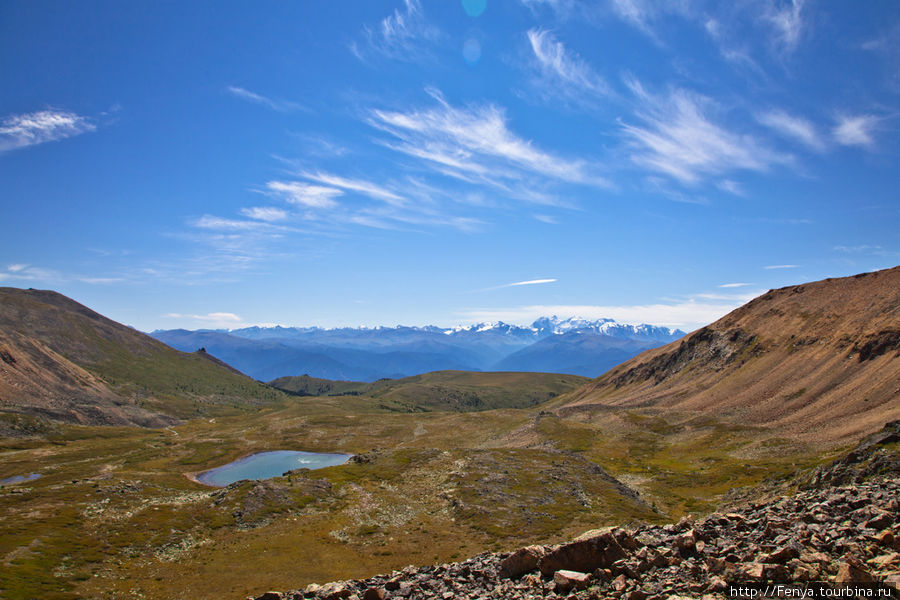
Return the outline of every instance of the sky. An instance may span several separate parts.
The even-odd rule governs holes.
[[[600,318],[696,329],[771,288],[900,265],[900,4],[894,1],[737,0],[733,2],[622,0],[415,0],[316,2],[4,0],[0,13],[0,286],[57,290],[118,321],[140,329],[233,328],[256,324],[305,326],[456,325],[499,320],[523,325],[541,316]]]

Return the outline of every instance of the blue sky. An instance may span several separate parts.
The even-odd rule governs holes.
[[[526,323],[541,315],[604,317],[692,329],[705,324],[769,288],[900,265],[900,109],[900,4],[893,2],[738,1],[412,0],[337,2],[55,2],[7,0],[0,8],[0,285],[56,289],[113,318],[144,330],[274,324],[324,326],[462,324],[486,320]]]

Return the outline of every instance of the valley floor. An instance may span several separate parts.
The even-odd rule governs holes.
[[[0,478],[40,472],[40,479],[0,488],[0,594],[5,598],[242,598],[266,589],[287,589],[312,583],[363,577],[412,564],[432,564],[525,545],[557,543],[597,526],[630,523],[662,523],[713,510],[730,489],[785,477],[834,455],[763,429],[690,414],[654,414],[646,411],[613,409],[563,417],[536,409],[507,409],[468,413],[436,412],[400,413],[386,410],[366,397],[304,397],[247,416],[198,419],[167,429],[61,427],[45,437],[0,440]],[[258,482],[239,482],[221,490],[202,486],[185,476],[253,452],[276,449],[356,453],[356,459],[344,465]]]

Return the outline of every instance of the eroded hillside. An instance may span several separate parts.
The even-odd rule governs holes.
[[[0,421],[0,430],[9,435],[47,427],[46,420],[91,425],[121,425],[162,426],[195,416],[235,413],[285,398],[282,393],[257,382],[202,354],[179,352],[135,330],[112,321],[60,294],[49,291],[0,288]]]
[[[849,440],[874,430],[882,423],[900,417],[900,268],[772,290],[681,340],[644,353],[620,365],[587,386],[557,401],[558,411],[591,411],[603,406],[687,410],[762,426],[768,426],[826,444],[839,440]]]

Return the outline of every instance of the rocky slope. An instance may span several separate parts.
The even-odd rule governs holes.
[[[763,490],[769,496],[726,508],[696,521],[689,518],[664,526],[617,527],[587,532],[573,541],[553,546],[529,546],[510,553],[481,554],[460,563],[413,567],[366,579],[307,585],[303,590],[264,593],[255,600],[307,599],[338,600],[497,598],[529,600],[539,598],[657,600],[682,596],[724,599],[732,583],[789,583],[797,587],[821,581],[829,585],[876,583],[896,589],[900,584],[900,466],[898,459],[900,421],[888,424],[880,434],[864,441],[852,452],[806,479],[807,488],[791,493],[784,487],[779,495]]]
[[[787,434],[826,444],[856,439],[877,429],[882,423],[900,417],[900,267],[892,269],[771,290],[710,325],[668,345],[647,351],[624,363],[578,391],[560,399],[556,408],[566,413],[594,411],[609,406],[691,411],[729,418],[742,423],[775,428]]]
[[[20,415],[87,425],[121,425],[162,426],[171,424],[184,417],[238,410],[283,397],[281,393],[241,374],[204,353],[181,353],[135,330],[115,322],[56,292],[0,288],[0,436],[21,434]]]

